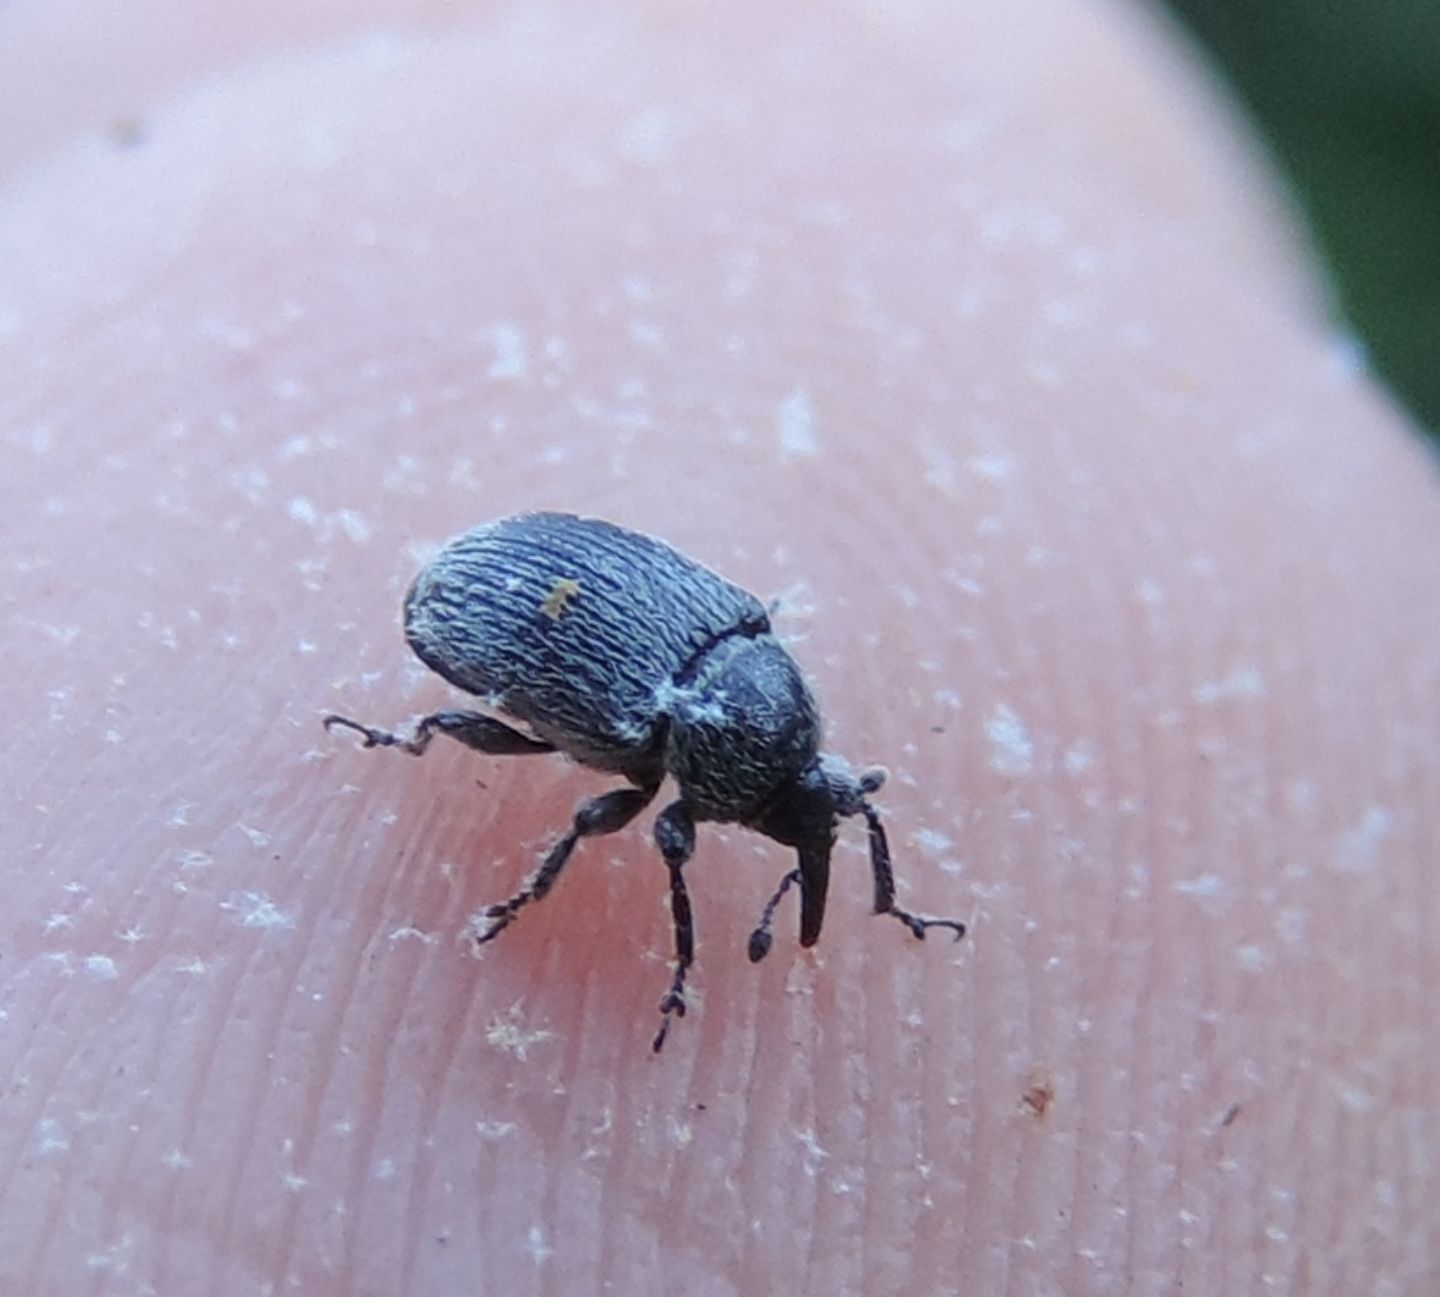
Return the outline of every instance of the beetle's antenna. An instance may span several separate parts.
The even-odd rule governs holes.
[[[966,933],[966,925],[958,920],[917,916],[898,907],[895,902],[895,883],[887,837],[878,812],[868,801],[862,798],[859,809],[866,819],[874,884],[874,914],[890,914],[906,925],[915,937],[923,939],[930,927],[945,927],[954,932],[957,941]]]
[[[752,963],[761,961],[768,953],[771,948],[773,940],[771,929],[777,908],[787,891],[793,886],[802,883],[801,871],[797,868],[787,873],[772,896],[763,909],[760,922],[750,935],[748,946],[748,957]]]

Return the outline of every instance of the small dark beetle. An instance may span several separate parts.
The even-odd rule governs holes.
[[[477,711],[443,710],[419,720],[407,737],[329,714],[323,724],[355,729],[370,746],[396,746],[420,756],[438,732],[485,753],[511,755],[563,752],[585,766],[622,776],[632,784],[582,803],[570,828],[511,899],[486,908],[476,941],[491,941],[527,904],[548,894],[580,838],[619,831],[653,800],[666,774],[674,777],[681,795],[656,818],[655,838],[669,871],[677,959],[653,1048],[661,1049],[672,1017],[685,1014],[684,980],[695,955],[692,915],[682,870],[694,852],[697,821],[737,822],[797,850],[798,862],[765,906],[747,947],[752,962],[768,954],[776,906],[793,883],[801,888],[800,944],[813,947],[821,933],[837,820],[861,814],[867,822],[876,913],[894,915],[919,939],[931,926],[966,932],[958,920],[924,918],[898,908],[885,829],[866,796],[882,787],[883,770],[854,775],[844,761],[819,753],[821,726],[816,704],[795,662],[772,632],[766,608],[754,597],[659,541],[603,521],[556,513],[533,513],[502,519],[457,537],[416,577],[404,603],[405,635],[417,657],[446,680],[526,727],[525,733]]]

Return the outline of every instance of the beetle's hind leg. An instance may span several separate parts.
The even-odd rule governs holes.
[[[622,829],[652,801],[658,789],[656,784],[639,788],[623,788],[588,800],[579,807],[569,830],[551,849],[540,866],[508,900],[486,907],[477,918],[474,940],[477,945],[491,941],[512,922],[519,910],[529,903],[541,900],[550,891],[580,839],[612,833]]]
[[[895,903],[895,884],[887,838],[878,814],[868,802],[862,802],[860,808],[867,822],[874,886],[874,914],[890,914],[903,923],[916,938],[923,939],[928,929],[935,927],[947,928],[954,933],[954,939],[958,941],[965,935],[966,925],[959,920],[919,916],[902,909]]]
[[[552,744],[532,738],[492,717],[480,713],[458,710],[442,710],[424,717],[416,723],[409,736],[368,726],[349,718],[335,714],[326,715],[322,722],[328,731],[337,726],[353,730],[363,736],[365,748],[380,746],[397,747],[417,757],[425,752],[435,734],[444,734],[475,750],[494,755],[520,755],[549,753],[555,750]]]

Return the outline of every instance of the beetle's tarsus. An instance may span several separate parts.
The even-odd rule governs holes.
[[[406,746],[408,742],[397,734],[365,725],[352,719],[336,714],[328,714],[321,720],[328,733],[338,726],[355,731],[364,738],[363,747],[370,748],[381,746]]]
[[[682,992],[673,990],[662,997],[659,1008],[661,1013],[666,1017],[674,1016],[683,1018],[687,1011],[687,1002]]]
[[[682,989],[672,988],[660,1001],[659,1010],[662,1016],[661,1024],[652,1043],[652,1051],[658,1054],[661,1050],[668,1035],[670,1024],[674,1018],[683,1018],[687,1011],[687,1003]],[[677,968],[677,985],[683,981],[683,972]]]

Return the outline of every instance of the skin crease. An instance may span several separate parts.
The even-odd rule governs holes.
[[[14,65],[105,70],[47,80],[12,124],[0,210],[3,652],[12,740],[1,752],[0,1291],[31,1294],[478,1293],[1422,1294],[1440,1277],[1436,849],[1440,507],[1431,462],[1322,314],[1274,195],[1169,40],[1126,11],[1036,0],[1020,7],[840,6],[780,19],[774,5],[445,8],[232,6],[195,25],[166,3],[131,6],[123,33],[82,3],[3,10],[0,39]],[[844,826],[826,931],[813,955],[797,950],[792,895],[765,964],[748,965],[743,943],[788,858],[756,836],[704,826],[689,877],[700,932],[694,1010],[651,1057],[671,934],[649,822],[581,847],[556,892],[473,962],[459,941],[468,915],[505,894],[602,779],[552,759],[487,759],[440,740],[420,762],[320,732],[330,708],[385,726],[454,698],[408,656],[396,625],[401,593],[435,543],[479,521],[527,507],[575,508],[654,532],[768,598],[821,696],[833,751],[892,770],[882,796],[905,904],[972,924],[958,947],[869,917],[863,827]]]

